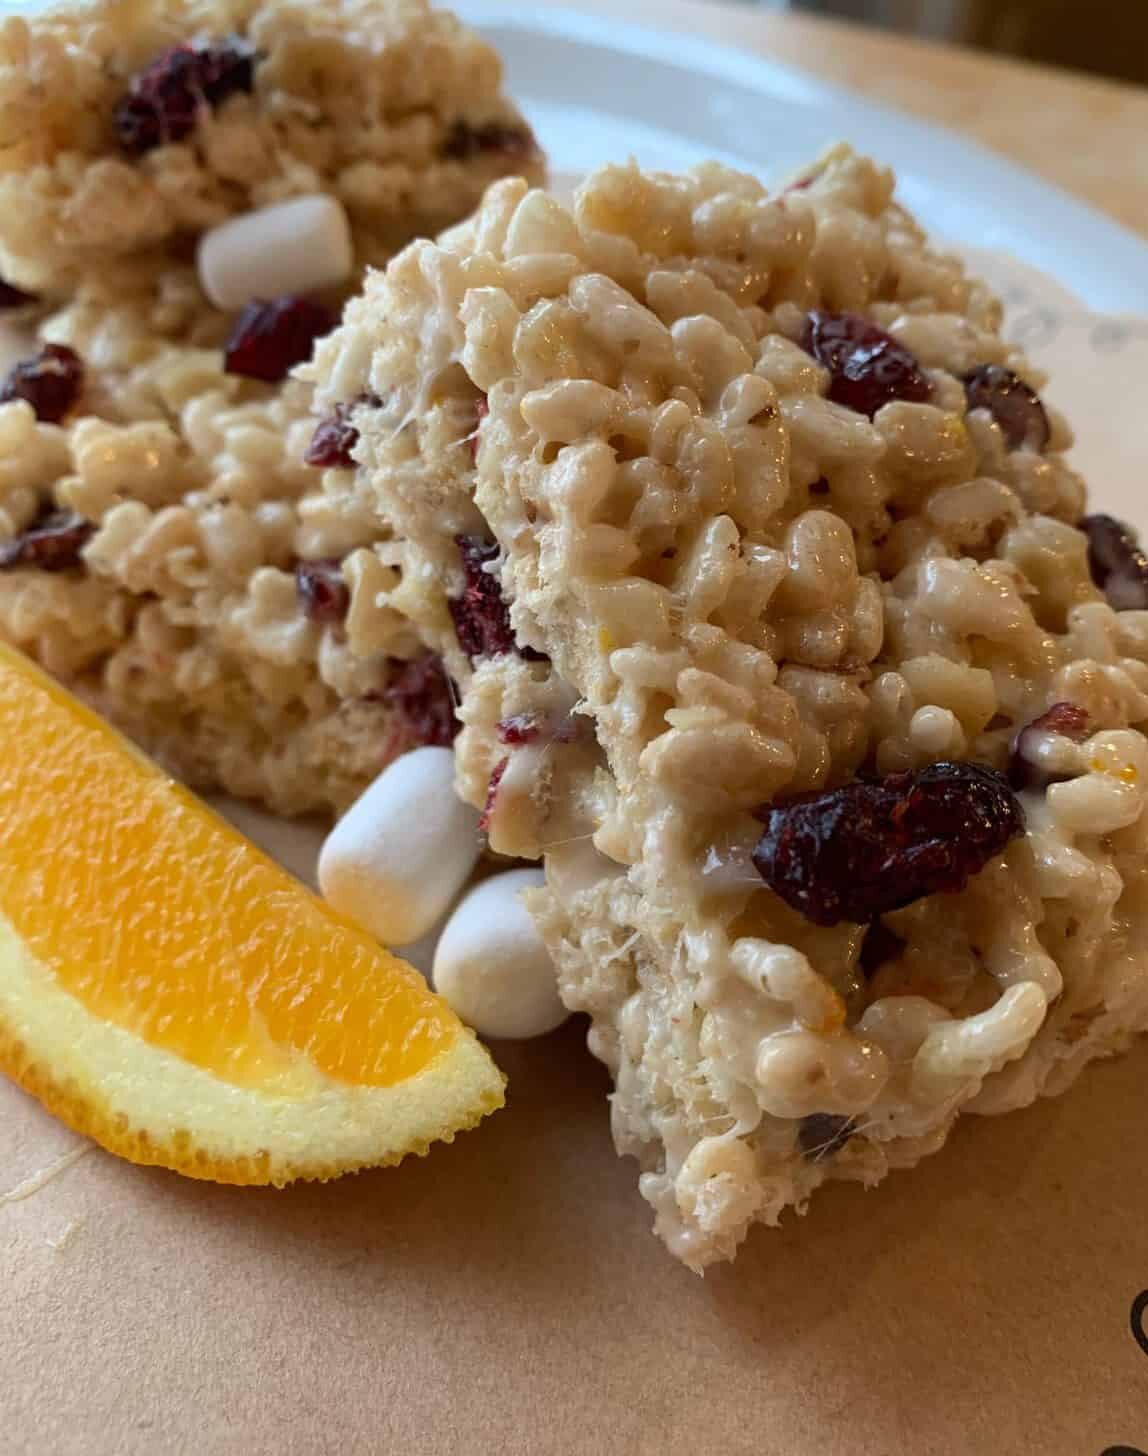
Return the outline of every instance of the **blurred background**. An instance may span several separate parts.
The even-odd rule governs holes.
[[[917,35],[956,42],[1052,64],[1081,68],[1114,77],[1148,84],[1148,0],[772,0],[776,8],[849,19]]]

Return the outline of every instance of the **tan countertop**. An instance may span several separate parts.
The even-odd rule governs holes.
[[[1100,208],[1142,234],[1148,235],[1148,89],[1065,71],[1013,62],[958,47],[926,43],[844,23],[690,0],[577,0],[578,7],[669,29],[698,33],[758,52],[965,134]]]

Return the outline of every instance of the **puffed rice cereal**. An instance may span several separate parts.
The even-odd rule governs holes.
[[[544,863],[546,883],[527,898],[557,966],[564,1004],[591,1017],[590,1047],[612,1072],[611,1120],[618,1152],[635,1156],[658,1234],[693,1269],[731,1256],[753,1223],[773,1224],[830,1178],[874,1182],[940,1148],[961,1112],[999,1113],[1064,1089],[1089,1059],[1117,1051],[1148,1024],[1148,815],[1148,561],[1122,546],[1118,604],[1097,585],[1098,518],[1083,520],[1084,486],[1065,460],[1068,426],[1039,400],[1040,377],[1000,335],[998,302],[951,257],[933,250],[894,197],[891,173],[839,147],[778,194],[717,164],[674,176],[609,165],[586,179],[569,207],[515,179],[492,186],[475,218],[374,272],[310,367],[321,417],[351,417],[361,438],[340,487],[386,541],[376,605],[443,657],[461,690],[458,789],[482,814],[494,850]],[[854,921],[833,910],[834,871],[840,833],[814,845],[795,834],[871,777],[892,800],[887,838],[853,846],[874,897]],[[970,833],[959,840],[928,815],[955,803]]]
[[[527,125],[501,91],[501,66],[495,51],[451,15],[420,0],[97,0],[90,5],[31,18],[11,16],[0,22],[0,274],[12,285],[57,296],[116,257],[172,257],[191,238],[236,215],[302,195],[324,194],[339,201],[349,217],[359,262],[381,263],[413,236],[428,235],[468,214],[492,179],[511,173],[540,180],[543,161]]]
[[[491,178],[513,171],[538,179],[543,161],[523,120],[501,92],[499,58],[475,35],[422,0],[153,0],[99,0],[79,10],[0,22],[0,303],[26,335],[26,358],[0,386],[0,632],[68,681],[190,783],[261,799],[282,813],[338,811],[353,800],[396,752],[421,743],[449,745],[456,730],[452,685],[406,616],[380,599],[402,585],[371,500],[356,488],[349,420],[316,431],[311,386],[288,374],[343,293],[249,305],[238,317],[210,306],[191,263],[198,236],[227,218],[299,195],[339,203],[351,221],[356,265],[382,260],[411,237],[467,215]]]

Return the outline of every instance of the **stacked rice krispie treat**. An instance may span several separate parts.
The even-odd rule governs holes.
[[[419,0],[98,0],[90,5],[29,20],[10,18],[0,28],[0,270],[7,282],[53,295],[112,260],[181,246],[230,217],[301,195],[326,193],[346,208],[360,260],[381,263],[412,237],[432,233],[468,214],[490,181],[511,172],[538,177],[541,163],[530,130],[501,90],[501,65],[494,51],[450,14]]]
[[[711,164],[677,177],[613,165],[590,176],[569,208],[517,179],[495,184],[475,218],[433,243],[415,243],[369,281],[309,368],[328,429],[346,428],[347,454],[330,478],[379,523],[377,612],[404,619],[461,688],[458,788],[480,809],[494,850],[544,861],[547,884],[529,900],[557,964],[563,1000],[591,1017],[590,1046],[611,1070],[614,1141],[636,1159],[661,1238],[694,1269],[731,1255],[753,1222],[772,1223],[829,1178],[875,1181],[941,1147],[960,1111],[1000,1112],[1064,1088],[1090,1058],[1117,1050],[1147,1024],[1148,562],[1118,522],[1084,514],[1084,488],[1063,457],[1070,433],[1037,394],[1041,381],[1001,336],[998,304],[952,257],[936,253],[894,199],[891,174],[840,148],[774,196],[753,179]]]
[[[452,688],[401,615],[374,602],[398,582],[376,552],[377,516],[349,491],[340,429],[316,433],[309,386],[291,377],[371,264],[385,261],[401,244],[469,214],[491,180],[512,173],[539,181],[543,163],[528,126],[502,92],[498,56],[452,16],[417,0],[101,0],[83,9],[0,24],[0,300],[5,377],[0,386],[0,631],[70,682],[190,782],[259,798],[283,812],[340,809],[401,747],[453,737]]]

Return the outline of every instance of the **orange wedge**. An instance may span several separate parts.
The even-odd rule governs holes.
[[[473,1125],[503,1102],[503,1079],[482,1046],[414,971],[329,909],[20,654],[0,644],[0,1067],[68,1124],[125,1158],[223,1182],[257,1184],[330,1177],[361,1167],[389,1164]]]

